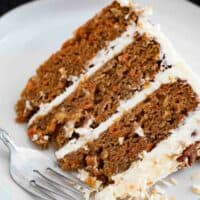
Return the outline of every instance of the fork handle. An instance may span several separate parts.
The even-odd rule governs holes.
[[[12,151],[16,151],[17,149],[17,147],[11,139],[6,131],[0,128],[0,139],[8,148],[10,152]]]

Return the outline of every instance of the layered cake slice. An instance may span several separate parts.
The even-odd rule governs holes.
[[[200,108],[199,104],[200,88],[200,81],[190,70],[174,49],[170,42],[160,31],[158,26],[152,25],[149,21],[148,10],[139,8],[133,4],[131,0],[118,0],[105,8],[96,16],[76,31],[74,37],[65,43],[62,48],[41,66],[34,77],[30,79],[16,107],[18,122],[28,121],[28,134],[32,141],[41,147],[46,148],[51,141],[57,149],[56,155],[59,165],[63,170],[79,172],[79,177],[95,189],[94,200],[110,200],[132,198],[146,198],[147,190],[161,179],[178,170],[191,165],[200,157]]]

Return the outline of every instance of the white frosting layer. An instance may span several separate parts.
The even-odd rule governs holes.
[[[134,34],[137,30],[136,29],[135,22],[133,22],[121,36],[110,42],[109,43],[107,47],[99,51],[95,57],[88,63],[88,66],[92,66],[92,67],[88,69],[85,73],[80,76],[79,79],[73,79],[74,81],[72,85],[70,87],[66,88],[65,92],[64,92],[58,96],[49,103],[44,104],[40,105],[40,108],[38,112],[34,115],[32,117],[29,122],[29,127],[35,119],[39,116],[47,115],[50,110],[54,107],[59,105],[60,104],[70,95],[77,89],[78,85],[86,79],[91,76],[98,70],[107,62],[122,51],[126,47],[133,42],[134,38]]]
[[[174,172],[178,170],[179,162],[178,164],[177,159],[186,148],[197,141],[200,141],[200,109],[198,108],[195,112],[191,113],[179,127],[171,131],[171,136],[157,145],[156,148],[149,153],[142,153],[142,160],[132,164],[132,166],[126,171],[111,178],[116,182],[108,186],[96,195],[95,200],[114,200],[120,197],[125,197],[129,195],[133,197],[140,198],[143,193],[156,182]],[[74,151],[85,145],[89,141],[97,139],[101,133],[105,131],[128,110],[132,108],[145,99],[147,95],[151,94],[163,84],[173,82],[178,78],[185,80],[190,84],[195,92],[200,96],[200,81],[190,70],[174,49],[166,37],[160,32],[159,27],[154,27],[144,19],[140,19],[140,28],[137,29],[142,33],[144,32],[153,37],[160,43],[163,52],[166,56],[166,62],[173,67],[164,72],[157,74],[154,82],[149,85],[149,87],[140,92],[136,93],[130,100],[121,102],[118,112],[112,116],[98,127],[79,139],[70,142],[58,151],[56,153],[57,158],[61,160],[65,155]],[[196,136],[191,135],[192,131],[196,131]]]
[[[172,68],[164,72],[161,72],[156,75],[154,82],[150,84],[147,88],[140,92],[138,92],[131,98],[127,101],[122,101],[118,109],[117,108],[118,112],[110,117],[109,119],[102,123],[94,130],[88,129],[88,134],[83,137],[77,140],[75,139],[71,141],[55,153],[58,159],[63,158],[67,154],[77,150],[82,146],[84,146],[87,142],[92,141],[98,138],[101,133],[105,131],[117,120],[122,116],[124,112],[132,108],[145,99],[147,95],[151,94],[153,92],[157,89],[163,84],[171,82],[178,78],[185,80],[191,85],[194,91],[200,95],[200,86],[199,88],[200,83],[199,79],[195,76],[176,52],[173,47],[169,41],[161,32],[158,26],[154,26],[149,23],[144,14],[144,16],[140,18],[139,22],[139,26],[137,27],[137,31],[141,33],[145,33],[151,37],[153,37],[160,43],[163,54],[162,52],[161,57],[164,53],[166,58],[165,58],[168,65],[172,65]]]
[[[176,81],[176,78],[181,78],[179,79],[187,80],[189,83],[198,94],[200,94],[200,89],[199,87],[200,83],[195,81],[195,79],[192,75],[191,72],[181,65],[177,65],[167,70],[168,71],[158,73],[153,83],[150,84],[148,88],[145,89],[140,92],[136,92],[136,94],[130,99],[126,101],[123,101],[118,109],[118,112],[110,117],[109,119],[102,123],[95,129],[88,129],[88,133],[82,137],[78,139],[74,139],[72,140],[56,152],[56,157],[59,159],[63,158],[65,155],[77,150],[81,147],[85,145],[87,142],[92,141],[98,138],[100,134],[107,130],[111,125],[123,115],[123,113],[129,110],[134,107],[139,103],[143,101],[146,97],[159,88],[163,84],[171,82]]]
[[[115,183],[110,185],[97,194],[95,200],[116,200],[116,198],[129,196],[139,198],[146,192],[146,190],[158,181],[166,177],[170,174],[178,170],[180,164],[177,159],[187,147],[196,142],[200,140],[200,111],[199,109],[194,112],[190,114],[181,126],[171,131],[171,136],[167,139],[158,144],[156,148],[152,152],[143,154],[143,160],[133,163],[131,167],[126,171],[122,173],[112,177]],[[196,136],[192,136],[192,131],[196,131]]]

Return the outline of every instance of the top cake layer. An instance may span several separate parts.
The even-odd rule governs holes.
[[[104,9],[97,15],[82,26],[75,32],[74,37],[64,43],[61,49],[50,57],[45,63],[40,66],[36,74],[28,82],[21,95],[21,98],[16,105],[17,117],[17,122],[25,122],[39,109],[42,104],[50,102],[57,96],[64,92],[66,88],[73,84],[73,83],[80,75],[85,73],[90,68],[94,65],[92,61],[99,51],[107,47],[109,43],[119,37],[127,28],[130,24],[137,21],[137,15],[134,11],[127,7],[121,7],[119,3],[113,2],[112,4]]]

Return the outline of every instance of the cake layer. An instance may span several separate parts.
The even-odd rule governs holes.
[[[45,115],[38,116],[31,124],[29,128],[29,137],[34,138],[37,133],[38,138],[34,141],[40,145],[46,145],[49,141],[42,139],[46,136],[51,137],[54,133],[58,134],[55,140],[57,147],[61,147],[69,138],[78,137],[88,131],[89,127],[93,129],[99,126],[104,121],[114,114],[119,106],[121,101],[129,99],[136,92],[140,91],[147,86],[150,82],[154,80],[155,76],[159,71],[163,71],[170,67],[166,65],[160,50],[160,45],[152,38],[144,34],[142,35],[136,33],[133,40],[134,42],[127,47],[119,54],[110,60],[91,76],[81,82],[74,92],[69,96],[59,105],[53,108]]]
[[[64,92],[66,88],[73,84],[74,81],[89,68],[93,67],[95,65],[90,62],[102,49],[109,50],[105,48],[109,45],[108,44],[117,38],[126,31],[128,26],[133,23],[135,24],[137,20],[137,15],[132,8],[126,7],[121,7],[119,3],[114,2],[109,6],[107,7],[101,12],[77,30],[73,38],[67,41],[58,52],[53,55],[37,70],[37,74],[30,79],[27,84],[21,95],[21,98],[16,105],[17,119],[18,122],[25,122],[37,111],[42,104],[52,101],[55,97]]]
[[[178,127],[179,124],[187,117],[189,113],[195,110],[199,102],[196,94],[191,87],[186,81],[178,79],[178,80],[172,83],[168,83],[163,85],[135,107],[126,113],[106,131],[100,134],[97,140],[89,142],[81,148],[74,152],[67,154],[63,159],[59,160],[59,164],[63,170],[69,170],[86,169],[90,172],[91,176],[94,176],[106,184],[112,183],[111,177],[116,174],[126,171],[130,167],[132,163],[140,159],[140,154],[143,152],[149,152],[156,147],[155,146],[170,135],[170,131]]]
[[[126,197],[139,198],[145,197],[147,190],[156,183],[171,174],[184,167],[189,166],[195,161],[200,158],[200,112],[199,108],[191,114],[179,125],[179,127],[171,131],[171,135],[165,140],[158,144],[152,151],[148,153],[144,152],[140,155],[142,159],[132,164],[130,168],[126,171],[122,173],[116,175],[112,177],[113,183],[106,187],[102,190],[96,194],[95,200],[116,200],[117,198]]]

